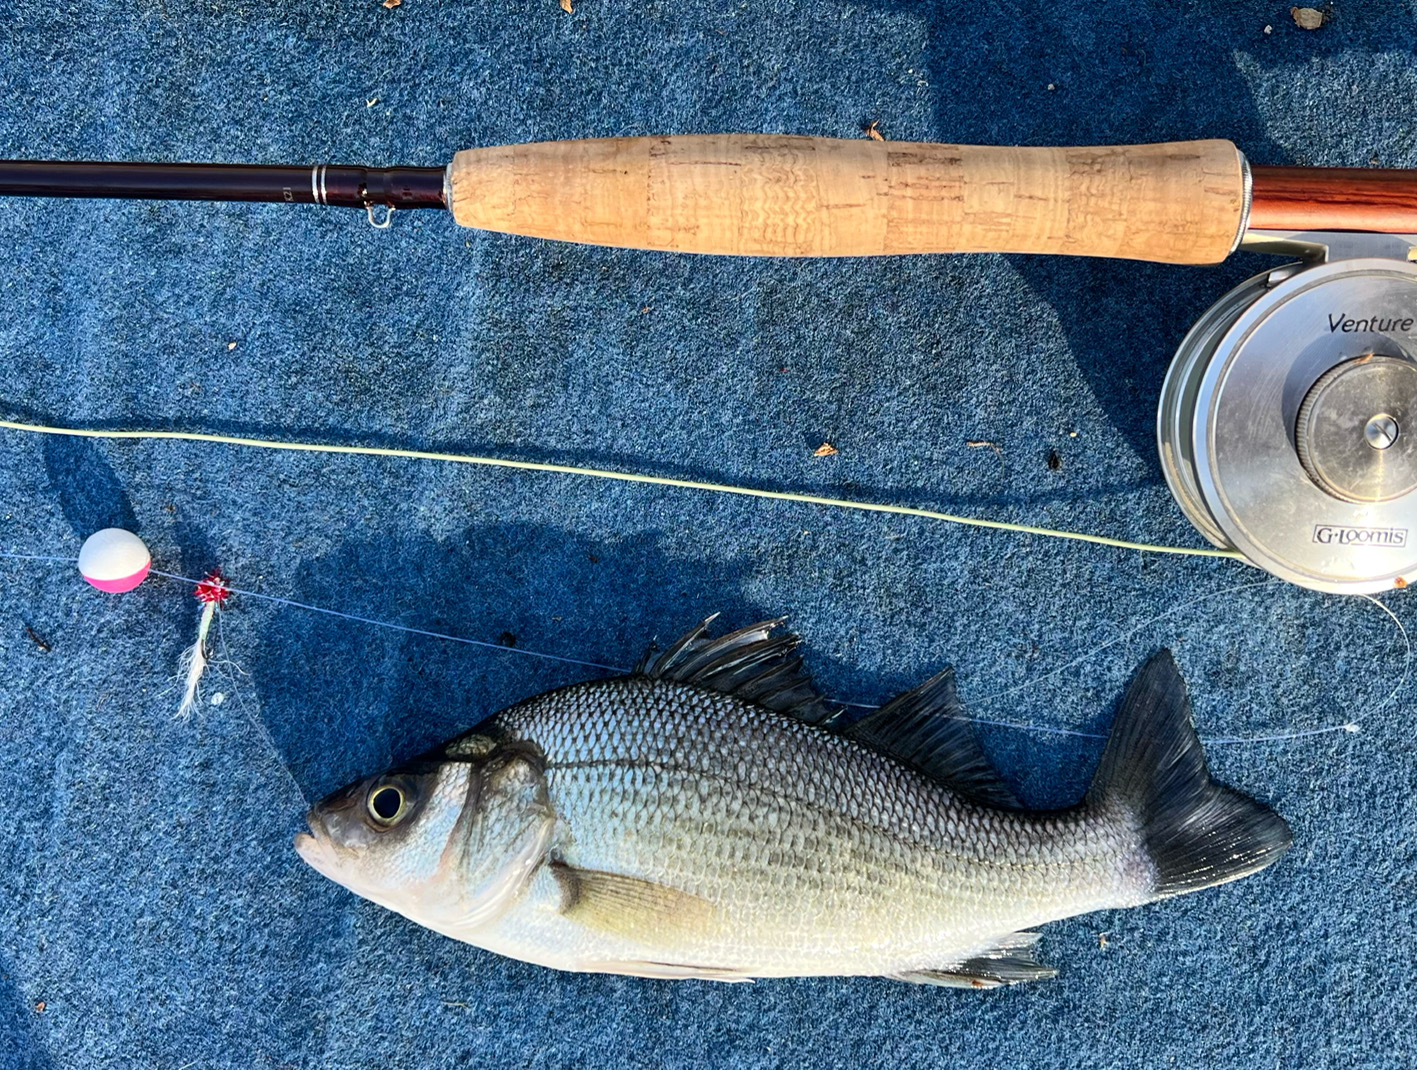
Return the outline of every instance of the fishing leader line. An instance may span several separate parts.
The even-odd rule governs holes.
[[[630,668],[432,631],[232,586],[222,579],[221,588],[227,597],[234,595],[404,633],[621,674],[632,672]],[[1384,699],[1365,710],[1361,717],[1339,724],[1250,736],[1202,737],[1206,744],[1281,742],[1341,732],[1355,734],[1361,730],[1357,722],[1392,703],[1409,678],[1414,648],[1406,628],[1390,608],[1371,596],[1363,597],[1388,615],[1405,647],[1403,668],[1398,682]],[[991,703],[1069,670],[1164,619],[1217,598],[1275,585],[1280,581],[1267,579],[1226,587],[1177,604],[1094,647],[1083,654],[1023,684],[971,700],[975,704]],[[1011,730],[1094,739],[1106,738],[1100,734],[1051,725],[958,715],[954,719]],[[0,558],[74,565],[79,560],[73,557],[0,551]],[[211,575],[199,580],[152,568],[149,574],[191,585],[199,592],[213,584]],[[248,718],[254,720],[275,755],[280,753],[263,722],[243,706]],[[225,651],[225,637],[217,617],[215,632],[223,646],[223,667],[240,672]],[[880,708],[870,704],[833,700],[851,708],[866,710]],[[226,598],[215,601],[197,596],[204,604],[203,614]],[[191,709],[189,680],[183,708]],[[294,788],[305,798],[297,782]]]
[[[515,647],[508,647],[499,643],[451,635],[361,616],[276,596],[269,595],[225,585],[225,589],[230,594],[259,600],[401,632],[491,649],[510,650],[537,658],[614,672],[628,673],[630,669]],[[201,582],[176,574],[154,569],[149,574],[201,586]]]

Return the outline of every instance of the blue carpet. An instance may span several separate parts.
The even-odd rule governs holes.
[[[393,460],[266,453],[197,444],[48,442],[0,431],[1,549],[64,556],[102,525],[136,528],[165,570],[193,576],[220,564],[238,586],[422,628],[619,665],[714,610],[735,624],[788,612],[823,685],[840,698],[877,702],[952,662],[971,710],[984,717],[1098,731],[1146,655],[1169,644],[1192,685],[1201,733],[1221,738],[1362,720],[1363,733],[1211,747],[1217,777],[1270,801],[1294,826],[1296,849],[1264,875],[1191,897],[1047,926],[1040,950],[1057,980],[982,995],[844,978],[719,986],[556,974],[453,943],[352,896],[302,865],[289,845],[310,797],[447,737],[508,702],[585,676],[588,670],[418,637],[238,597],[223,616],[212,688],[227,700],[176,723],[176,667],[199,608],[183,584],[155,579],[128,596],[101,596],[64,565],[0,560],[0,770],[0,1067],[859,1067],[1411,1067],[1417,1060],[1412,954],[1417,873],[1409,688],[1384,707],[1403,667],[1393,623],[1371,604],[1270,583],[1244,566],[672,490]],[[6,414],[68,424],[159,427],[501,454],[919,505],[1173,544],[1200,545],[1162,482],[1151,432],[1162,374],[1189,322],[1267,259],[1243,255],[1212,269],[995,255],[835,262],[735,261],[584,248],[462,231],[443,213],[403,213],[382,233],[351,211],[306,207],[8,200],[0,213],[0,377]],[[1041,145],[1230,137],[1257,163],[1416,166],[1417,28],[1410,3],[1337,4],[1321,31],[1300,31],[1283,4],[1174,2],[726,4],[556,0],[250,3],[227,0],[17,1],[0,13],[0,156],[443,165],[460,147],[581,136],[745,129],[853,137],[873,118],[888,138]],[[985,742],[1028,802],[1062,806],[1081,794],[1099,749],[1086,738],[990,728]],[[1410,595],[1386,600],[1411,623]]]

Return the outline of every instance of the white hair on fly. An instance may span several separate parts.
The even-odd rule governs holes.
[[[216,602],[205,604],[201,612],[196,642],[184,651],[179,661],[180,672],[184,679],[183,694],[175,715],[179,719],[189,719],[198,702],[200,685],[209,663],[207,639],[216,610]]]
[[[195,643],[184,651],[179,661],[179,671],[184,680],[182,697],[175,715],[177,719],[188,720],[201,698],[201,682],[210,664],[209,638],[213,622],[220,607],[231,594],[231,590],[219,570],[214,570],[195,586],[194,596],[202,605]]]

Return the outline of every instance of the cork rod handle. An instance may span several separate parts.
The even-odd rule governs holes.
[[[1116,147],[1018,148],[732,134],[592,139],[472,149],[457,153],[449,168],[450,206],[458,223],[474,228],[598,245],[727,255],[838,256],[973,252],[1069,254],[1195,264],[1220,262],[1235,248],[1243,224],[1247,195],[1244,158],[1232,143],[1216,140]]]

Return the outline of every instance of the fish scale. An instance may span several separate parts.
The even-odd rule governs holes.
[[[701,626],[629,676],[564,687],[516,704],[406,766],[352,785],[315,806],[296,848],[312,866],[358,893],[448,935],[506,955],[561,969],[730,980],[777,976],[868,974],[936,984],[989,986],[1050,976],[1032,957],[1030,926],[1096,909],[1136,905],[1248,875],[1272,863],[1289,845],[1288,827],[1266,807],[1209,780],[1183,685],[1169,653],[1158,654],[1139,674],[1120,710],[1088,798],[1065,811],[1029,811],[1017,806],[960,717],[951,676],[942,674],[855,723],[846,723],[826,706],[790,654],[798,641],[767,622],[711,640]]]

